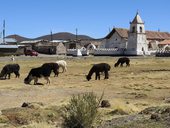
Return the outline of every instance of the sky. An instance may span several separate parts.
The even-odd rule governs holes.
[[[4,31],[3,30],[3,22],[5,19],[5,31],[6,35],[17,34],[24,37],[31,38],[35,38],[43,35],[47,35],[51,33],[66,32],[76,34],[76,28],[78,35],[87,35],[93,38],[102,38],[106,36],[114,27],[119,28],[125,28],[129,29],[130,23],[133,19],[138,11],[142,19],[145,23],[145,29],[148,30],[155,31],[170,32],[170,0],[0,0],[0,32]]]

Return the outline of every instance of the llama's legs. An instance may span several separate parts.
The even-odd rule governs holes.
[[[35,86],[38,82],[38,78],[36,77],[32,78],[34,79],[34,84]]]
[[[65,68],[65,73],[67,71],[67,67],[65,66],[64,70]]]
[[[98,79],[100,80],[100,72],[98,75]]]
[[[122,62],[120,66],[123,67],[123,63]]]
[[[96,79],[100,80],[100,73],[98,72],[96,72],[96,78],[94,79],[98,80]]]
[[[45,77],[46,81],[47,79],[47,84],[50,84],[50,78],[49,77]]]
[[[97,71],[95,74],[95,80],[97,80]]]
[[[127,67],[130,66],[130,65],[127,61],[126,64]]]
[[[62,69],[63,70],[62,73],[66,70],[65,69],[63,66]]]
[[[105,78],[103,79],[108,79],[109,77],[108,70],[105,70]]]
[[[13,72],[15,73],[17,79],[17,76],[19,79],[20,75],[18,71]]]
[[[95,80],[99,79],[100,81],[100,73],[98,72],[96,72]]]
[[[6,73],[4,76],[5,80],[7,76],[7,75]]]
[[[8,79],[10,79],[10,72],[8,75]]]

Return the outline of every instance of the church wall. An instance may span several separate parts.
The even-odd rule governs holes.
[[[142,52],[148,51],[148,43],[146,39],[146,35],[142,34],[143,35],[139,34],[137,37],[138,42],[137,45],[137,51],[144,51]]]
[[[120,37],[117,32],[115,32],[110,39],[107,39],[105,44],[105,48],[126,48],[126,43],[127,41],[123,38]]]
[[[128,37],[128,41],[127,50],[132,51],[136,50],[137,44],[137,38],[135,33],[129,33]]]

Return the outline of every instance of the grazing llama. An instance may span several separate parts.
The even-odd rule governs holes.
[[[104,72],[105,76],[104,79],[108,79],[109,77],[108,71],[110,71],[110,67],[111,68],[109,64],[105,63],[100,63],[98,64],[94,64],[92,68],[90,70],[87,76],[86,77],[87,80],[89,81],[90,80],[92,75],[93,75],[94,72],[95,74],[95,80],[98,80],[96,79],[100,80],[100,73]]]
[[[20,68],[19,64],[8,64],[4,66],[0,74],[0,77],[3,78],[4,76],[5,80],[8,74],[8,79],[10,79],[11,72],[12,74],[13,72],[16,76],[16,79],[18,77],[19,79],[20,73],[19,72]]]
[[[130,59],[126,57],[121,57],[123,58],[119,58],[117,62],[115,63],[114,67],[118,67],[120,63],[120,66],[123,67],[123,64],[126,63],[126,67],[129,66],[130,66]]]
[[[50,75],[52,71],[58,76],[58,71],[59,67],[58,64],[54,63],[46,63],[44,64],[40,67],[31,69],[28,75],[24,80],[25,85],[26,84],[30,84],[31,81],[34,80],[34,85],[37,85],[38,83],[38,78],[44,77],[47,81],[47,84],[50,84]]]
[[[11,61],[15,61],[15,59],[13,55],[10,57],[10,58]]]
[[[66,61],[62,60],[57,61],[56,62],[59,66],[60,67],[61,67],[63,71],[62,72],[62,73],[67,71],[67,65]]]

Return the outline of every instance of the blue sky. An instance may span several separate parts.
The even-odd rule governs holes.
[[[145,23],[145,29],[150,30],[157,31],[159,28],[161,32],[162,31],[170,32],[170,0],[0,0],[0,33],[2,30],[2,26],[4,18],[6,22],[6,35],[17,34],[25,37],[32,38],[38,37],[44,35],[50,34],[50,30],[54,33],[61,32],[65,32],[76,33],[76,27],[78,30],[78,34],[82,35],[86,35],[90,36],[94,38],[101,38],[107,35],[109,31],[109,27],[111,30],[113,27],[124,28],[129,28],[129,22],[132,21],[138,10],[141,17]]]

